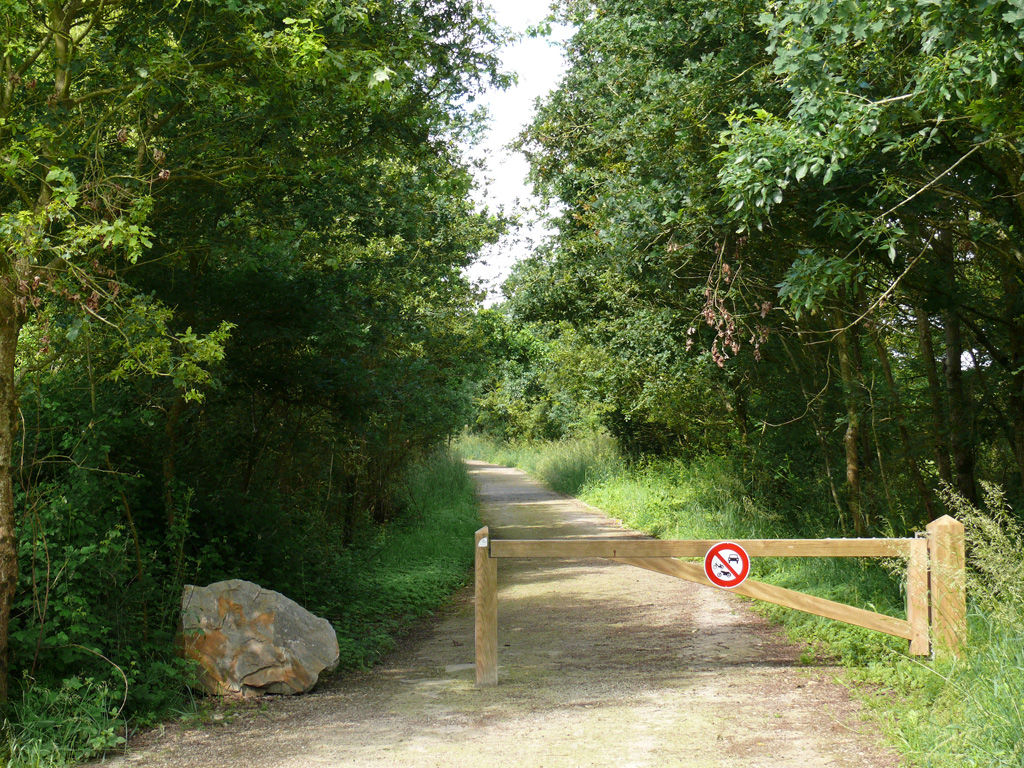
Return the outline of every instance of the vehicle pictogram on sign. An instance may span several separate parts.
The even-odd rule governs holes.
[[[704,564],[704,572],[707,577],[714,585],[724,588],[735,588],[744,582],[749,574],[750,568],[750,559],[743,547],[733,542],[721,542],[712,546],[705,555]]]

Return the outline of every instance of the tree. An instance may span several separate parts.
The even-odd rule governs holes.
[[[1016,353],[1020,330],[1021,15],[1012,4],[893,6],[875,2],[721,3],[598,2],[565,3],[562,11],[580,29],[569,46],[570,70],[524,137],[538,185],[562,204],[551,248],[509,285],[514,310],[555,330],[563,323],[605,355],[597,393],[607,424],[640,451],[739,451],[758,478],[772,477],[780,452],[799,467],[822,466],[842,526],[862,534],[875,525],[911,526],[927,520],[935,500],[932,485],[946,479],[971,498],[979,470],[1002,476],[1012,464],[1021,488]],[[836,484],[835,462],[845,465],[846,484]],[[916,443],[909,438],[916,428],[932,439]],[[650,426],[661,442],[640,439]]]
[[[835,258],[851,275],[868,271],[885,276],[885,296],[907,296],[911,304],[940,314],[944,337],[948,428],[935,437],[952,453],[956,487],[968,498],[975,498],[974,443],[967,427],[969,406],[962,382],[963,333],[1000,369],[1009,388],[1007,416],[1021,433],[1015,340],[1020,337],[1021,213],[1022,124],[1019,109],[1022,68],[1020,49],[1024,18],[1012,3],[895,7],[869,2],[787,4],[759,18],[768,38],[774,73],[793,95],[785,109],[736,117],[733,129],[724,135],[725,161],[722,178],[731,202],[750,211],[747,221],[758,223],[786,197],[821,184],[828,195],[818,211],[820,222],[848,243],[847,252]],[[1023,469],[1016,435],[1011,441],[1019,472]],[[924,351],[926,369],[935,365],[929,351]],[[757,157],[758,163],[736,162]]]
[[[33,323],[33,340],[45,339],[49,315],[70,310],[113,332],[120,356],[107,375],[157,377],[144,396],[165,415],[160,459],[166,524],[175,523],[179,461],[191,414],[226,350],[231,326],[246,342],[258,337],[256,318],[300,283],[308,288],[302,312],[328,309],[321,321],[292,324],[291,345],[277,344],[276,371],[286,369],[289,355],[323,363],[341,332],[358,371],[366,329],[343,303],[349,297],[370,316],[370,328],[383,332],[381,358],[432,359],[473,299],[457,272],[481,243],[494,236],[496,222],[467,203],[469,176],[451,147],[473,121],[460,107],[467,94],[497,75],[491,21],[471,3],[380,3],[370,7],[326,0],[206,0],[178,3],[141,0],[17,0],[1,9],[4,81],[0,95],[0,154],[5,184],[0,200],[0,236],[6,257],[0,283],[0,700],[6,695],[8,619],[18,577],[11,467],[18,404],[15,365],[20,350],[26,365],[44,368],[53,361],[45,349],[18,350],[25,324]],[[219,294],[262,272],[275,295],[261,295],[261,306],[240,307]],[[366,394],[385,410],[400,398],[400,381],[372,382]],[[306,401],[349,395],[335,364],[332,387],[311,387]],[[398,308],[384,296],[386,279],[410,282]],[[430,317],[431,327],[419,340],[405,333],[410,324]]]

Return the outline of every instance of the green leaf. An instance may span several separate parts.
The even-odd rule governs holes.
[[[84,321],[81,316],[77,316],[73,320],[66,334],[67,340],[72,342],[77,339],[83,326]]]

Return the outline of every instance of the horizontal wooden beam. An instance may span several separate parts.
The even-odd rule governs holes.
[[[619,539],[604,538],[598,539],[500,540],[491,538],[490,555],[497,558],[580,558],[591,557],[614,558],[701,557],[719,540],[691,540]],[[751,557],[909,557],[911,539],[863,538],[859,539],[741,539],[733,540],[744,548]]]
[[[873,612],[772,585],[749,580],[727,591],[832,619],[841,621],[910,640],[913,635],[908,621]],[[613,558],[615,562],[628,564],[708,586],[714,586],[705,576],[702,566],[694,563],[686,563],[669,558]]]

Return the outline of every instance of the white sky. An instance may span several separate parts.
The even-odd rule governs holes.
[[[559,44],[571,35],[569,28],[556,24],[550,38],[525,38],[500,50],[505,71],[518,73],[518,82],[506,91],[491,90],[476,102],[486,106],[490,115],[490,130],[482,145],[470,152],[470,157],[485,159],[486,171],[480,180],[484,188],[478,197],[492,209],[503,207],[507,212],[520,214],[522,226],[486,252],[467,272],[470,278],[483,284],[489,291],[489,304],[500,298],[500,288],[515,261],[529,254],[532,244],[543,236],[544,230],[530,210],[537,203],[526,180],[528,165],[524,156],[508,147],[532,118],[535,101],[557,86],[565,69]],[[489,0],[499,24],[518,34],[544,20],[550,12],[550,0]]]

